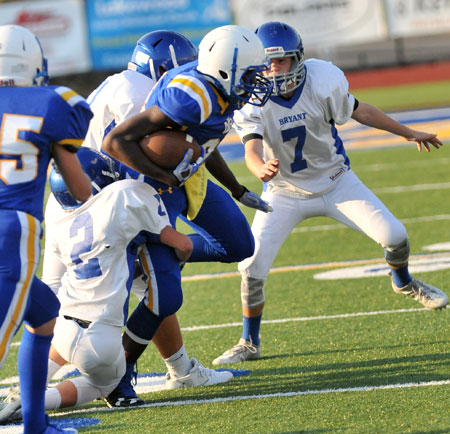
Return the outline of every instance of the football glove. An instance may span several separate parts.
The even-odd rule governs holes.
[[[194,163],[190,163],[193,155],[193,149],[189,148],[185,153],[182,160],[172,172],[173,174],[179,182],[180,187],[191,177],[197,172],[200,166],[204,161],[204,150],[201,146],[201,155]]]
[[[265,201],[259,196],[257,194],[250,191],[244,186],[241,186],[244,188],[244,192],[241,196],[237,197],[233,195],[234,198],[244,205],[264,212],[272,212],[273,208],[271,207],[267,201]]]

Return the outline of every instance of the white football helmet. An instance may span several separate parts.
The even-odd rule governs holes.
[[[261,41],[255,33],[243,27],[235,25],[226,25],[215,29],[206,34],[199,45],[198,65],[197,70],[203,74],[221,90],[232,104],[241,105],[248,102],[254,105],[263,105],[268,99],[272,90],[272,83],[262,75],[262,71],[267,70],[270,64]]]
[[[47,60],[44,58],[42,48],[38,39],[32,32],[22,26],[14,25],[2,25],[0,28],[0,86],[20,86],[45,85],[48,83],[47,64]]]

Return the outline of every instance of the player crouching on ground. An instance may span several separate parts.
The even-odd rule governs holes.
[[[125,358],[121,334],[127,315],[129,293],[135,272],[135,263],[141,246],[146,242],[163,243],[173,248],[176,255],[181,262],[188,260],[192,250],[191,240],[171,227],[165,208],[156,191],[150,185],[134,180],[120,180],[114,183],[116,174],[112,160],[93,150],[82,147],[78,154],[82,167],[91,179],[92,196],[85,204],[72,199],[60,174],[53,169],[50,176],[51,190],[60,204],[67,212],[56,223],[58,232],[52,247],[66,269],[58,294],[61,305],[60,314],[57,320],[49,358],[48,381],[66,362],[71,362],[82,373],[81,377],[63,381],[55,387],[47,389],[45,396],[45,409],[50,410],[81,405],[102,397],[106,397],[115,389],[125,372]],[[20,395],[9,396],[0,414],[0,423],[10,422],[20,417]],[[151,258],[146,259],[151,264]]]

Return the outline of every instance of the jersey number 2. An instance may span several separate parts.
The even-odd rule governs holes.
[[[92,250],[93,238],[93,221],[91,215],[87,212],[76,217],[70,228],[70,239],[78,235],[79,231],[84,229],[84,239],[74,244],[70,254],[72,262],[75,264],[75,273],[78,279],[88,279],[94,277],[101,276],[102,272],[99,263],[98,258],[92,258],[85,262],[79,257],[84,253],[86,253]]]
[[[307,162],[303,158],[302,150],[305,143],[306,133],[306,126],[299,126],[290,129],[282,130],[282,138],[284,143],[289,142],[293,139],[296,139],[294,154],[294,160],[290,165],[292,174],[307,168]]]

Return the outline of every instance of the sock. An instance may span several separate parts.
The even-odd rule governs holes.
[[[400,288],[405,286],[411,282],[412,278],[413,277],[409,274],[408,265],[398,268],[391,268],[392,278],[393,281],[396,286]]]
[[[48,410],[54,410],[60,408],[61,402],[61,395],[57,389],[53,387],[50,388],[45,391],[45,409]]]
[[[24,428],[24,434],[41,433],[45,431],[47,426],[44,403],[45,399],[45,392],[47,376],[49,350],[53,335],[46,336],[34,334],[29,331],[25,327],[18,355],[18,367],[20,386],[21,400]]]
[[[47,384],[48,384],[55,374],[61,369],[63,365],[60,365],[54,361],[50,359],[48,359],[48,367],[47,380]]]
[[[243,316],[243,325],[242,338],[249,340],[249,337],[254,345],[260,345],[260,340],[259,336],[261,320],[262,318],[262,314],[256,317],[249,317]]]
[[[192,364],[190,360],[187,355],[184,345],[182,345],[180,349],[175,353],[168,358],[163,360],[167,367],[170,375],[176,377],[182,377],[188,374],[192,368]]]

